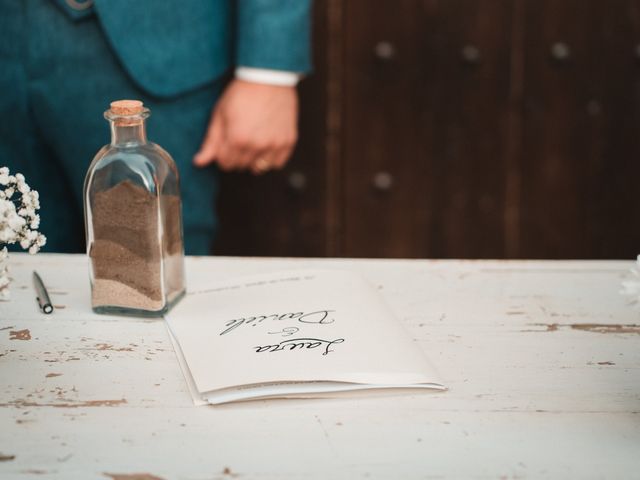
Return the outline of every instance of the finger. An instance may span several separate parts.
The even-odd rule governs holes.
[[[246,145],[238,146],[234,149],[233,167],[237,170],[244,170],[248,169],[259,153],[254,147]]]
[[[223,153],[220,153],[218,163],[220,164],[221,168],[227,171],[247,169],[255,155],[250,147],[244,144],[240,144],[237,142],[225,140]]]
[[[205,166],[215,161],[217,156],[220,154],[220,149],[222,141],[224,128],[222,116],[216,111],[213,115],[203,142],[199,150],[194,157],[193,162],[196,166],[201,167]]]
[[[222,140],[218,148],[218,152],[216,160],[218,166],[221,170],[228,171],[232,170],[233,162],[233,151],[229,144],[226,140]]]

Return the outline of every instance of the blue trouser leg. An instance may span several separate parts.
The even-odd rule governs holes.
[[[153,98],[138,88],[113,54],[94,16],[74,22],[48,0],[0,0],[2,15],[0,26],[0,116],[15,119],[0,126],[0,165],[6,164],[14,171],[21,171],[41,196],[42,231],[49,238],[47,251],[83,251],[82,191],[85,172],[91,160],[100,147],[109,141],[109,128],[102,115],[112,100],[126,98],[139,98],[152,110],[147,129],[148,139],[162,145],[175,159],[181,175],[186,252],[192,254],[208,254],[216,225],[213,203],[216,186],[215,169],[195,169],[190,162],[203,137],[211,110],[222,88],[220,82],[170,99]]]

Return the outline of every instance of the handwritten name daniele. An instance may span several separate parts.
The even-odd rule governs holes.
[[[225,329],[218,335],[224,335],[242,326],[255,326],[267,321],[273,321],[296,320],[299,322],[309,324],[329,324],[335,322],[330,314],[334,312],[333,310],[320,310],[312,312],[289,312],[289,313],[252,316],[229,320],[225,324]]]

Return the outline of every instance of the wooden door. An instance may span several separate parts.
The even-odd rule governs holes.
[[[511,18],[513,14],[513,1],[469,0],[372,2],[365,0],[346,1],[345,116],[345,179],[344,252],[347,256],[386,257],[500,257],[504,251],[503,218],[505,199],[505,139],[508,135]]]
[[[518,256],[536,258],[633,258],[640,250],[640,151],[637,138],[640,131],[640,2],[624,0],[529,0],[526,5],[524,64],[525,92],[523,115],[524,140],[522,147]]]
[[[640,0],[315,0],[315,73],[302,83],[301,141],[287,170],[257,178],[246,175],[224,175],[220,204],[221,234],[215,252],[230,255],[475,258],[633,258],[640,250],[640,141]]]

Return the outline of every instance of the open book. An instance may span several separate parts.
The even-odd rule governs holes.
[[[363,390],[410,389],[445,389],[431,365],[372,287],[360,275],[342,270],[298,270],[242,278],[189,291],[186,297],[166,317],[169,330],[182,369],[196,404],[217,404],[243,400],[269,398],[330,396]]]

